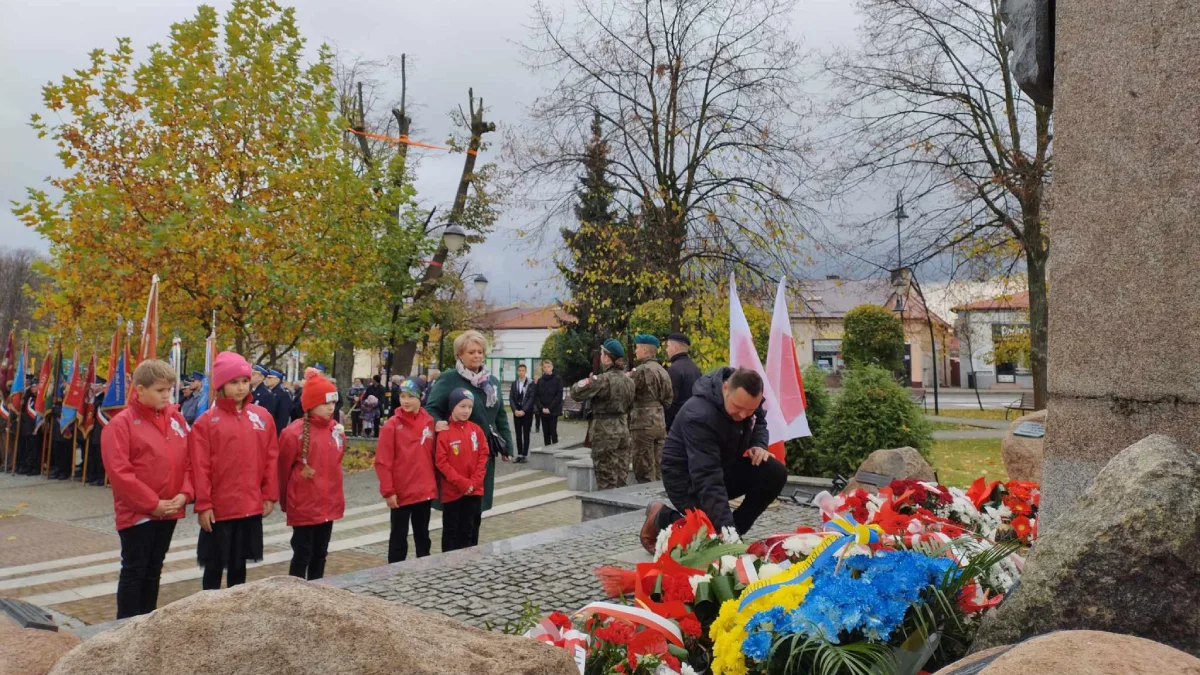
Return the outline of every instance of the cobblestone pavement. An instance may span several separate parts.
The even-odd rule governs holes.
[[[343,585],[345,589],[439,612],[474,625],[500,625],[519,618],[522,603],[528,600],[543,612],[554,610],[575,610],[591,601],[602,600],[604,596],[593,574],[594,568],[604,565],[630,566],[619,560],[640,549],[637,535],[644,516],[639,513],[629,513],[544,533],[545,543],[509,551],[477,556],[457,557],[453,554],[393,566],[395,576],[366,583]],[[755,538],[817,523],[817,512],[812,509],[777,502],[765,513],[748,537]],[[342,585],[336,578],[331,584]]]

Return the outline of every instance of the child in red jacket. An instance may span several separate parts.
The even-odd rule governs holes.
[[[204,570],[202,585],[203,590],[220,589],[222,573],[227,569],[226,586],[231,587],[245,582],[247,561],[261,561],[263,557],[263,518],[271,514],[279,498],[277,465],[278,447],[273,417],[267,410],[253,403],[250,394],[250,364],[237,353],[222,352],[215,358],[212,376],[213,386],[218,396],[216,404],[198,418],[189,435],[189,449],[196,495],[195,508],[201,529],[197,549],[198,562]]]
[[[448,429],[438,434],[435,461],[438,470],[443,516],[442,551],[446,552],[477,545],[478,541],[480,511],[489,450],[484,432],[479,426],[469,420],[473,407],[473,394],[464,388],[453,390],[449,398],[451,413]]]
[[[332,419],[338,397],[336,386],[313,368],[308,368],[301,399],[304,418],[292,422],[280,436],[278,461],[280,506],[287,514],[287,524],[293,528],[291,543],[293,554],[289,574],[309,580],[322,579],[334,521],[343,518],[345,506],[342,466],[344,439],[341,427]]]
[[[170,400],[176,376],[173,366],[159,360],[147,360],[137,366],[133,374],[134,392],[125,408],[111,420],[102,433],[102,461],[112,486],[116,524],[121,544],[121,564],[117,592],[117,619],[150,613],[156,609],[162,568],[178,520],[184,516],[185,506],[193,496],[187,448],[187,423]]]
[[[388,563],[403,561],[407,558],[409,523],[411,519],[417,558],[428,556],[431,548],[429,529],[432,500],[437,497],[436,476],[434,464],[434,419],[420,405],[421,392],[413,380],[406,380],[399,385],[399,406],[380,432],[374,464],[380,487],[380,492],[390,509],[391,523],[388,552]]]

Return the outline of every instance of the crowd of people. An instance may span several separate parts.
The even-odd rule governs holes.
[[[280,372],[251,364],[239,353],[221,352],[210,372],[214,402],[201,413],[202,381],[192,374],[179,404],[174,403],[177,374],[168,363],[150,358],[136,367],[127,404],[86,447],[84,465],[111,481],[122,558],[117,593],[117,619],[155,610],[162,568],[177,522],[191,503],[200,528],[196,550],[205,591],[245,582],[247,563],[263,559],[263,520],[279,506],[292,530],[290,574],[310,580],[323,577],[334,524],[345,514],[342,462],[346,443],[341,399],[335,382],[317,368],[306,369],[304,382],[289,388]],[[600,370],[570,387],[571,396],[590,405],[590,444],[599,489],[625,486],[631,465],[637,481],[662,480],[671,504],[651,503],[641,533],[642,544],[652,552],[659,532],[691,507],[703,510],[715,525],[744,533],[782,490],[787,471],[768,451],[762,379],[751,370],[724,368],[703,376],[688,355],[688,337],[677,333],[667,337],[668,369],[657,362],[660,340],[647,334],[635,338],[636,366],[626,371],[624,348],[618,340],[605,340],[598,356]],[[548,360],[534,381],[522,365],[508,393],[517,445],[497,378],[486,367],[488,344],[480,333],[468,330],[454,341],[455,369],[425,378],[393,378],[385,390],[380,377],[350,386],[348,415],[352,434],[377,439],[374,463],[380,495],[390,512],[388,563],[406,560],[410,531],[418,558],[431,554],[431,511],[442,511],[442,552],[477,545],[482,516],[493,505],[496,462],[526,461],[532,427],[539,422],[545,446],[558,444],[557,419],[563,410],[564,384]],[[73,473],[75,439],[55,437],[51,477]],[[42,468],[32,443],[18,454],[18,472],[37,474]],[[729,498],[745,496],[734,511]],[[16,429],[24,436],[26,414]]]

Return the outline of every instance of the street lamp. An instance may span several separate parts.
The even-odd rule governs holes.
[[[487,289],[489,281],[483,274],[473,275],[474,283],[474,287],[477,293],[482,297]],[[464,277],[464,281],[473,277],[472,276]]]
[[[903,201],[903,195],[902,191],[898,191],[896,198],[896,203],[895,214],[897,225],[897,269],[903,268],[903,263],[901,253],[901,227],[902,221],[908,219],[909,217],[904,208]]]
[[[450,253],[455,253],[462,249],[466,241],[466,234],[462,227],[454,223],[450,223],[445,230],[443,234],[442,241]]]

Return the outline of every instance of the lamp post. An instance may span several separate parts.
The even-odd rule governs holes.
[[[903,191],[898,191],[896,197],[895,215],[897,227],[897,269],[903,269],[903,263],[901,253],[901,223],[909,217],[904,208],[903,201]]]

